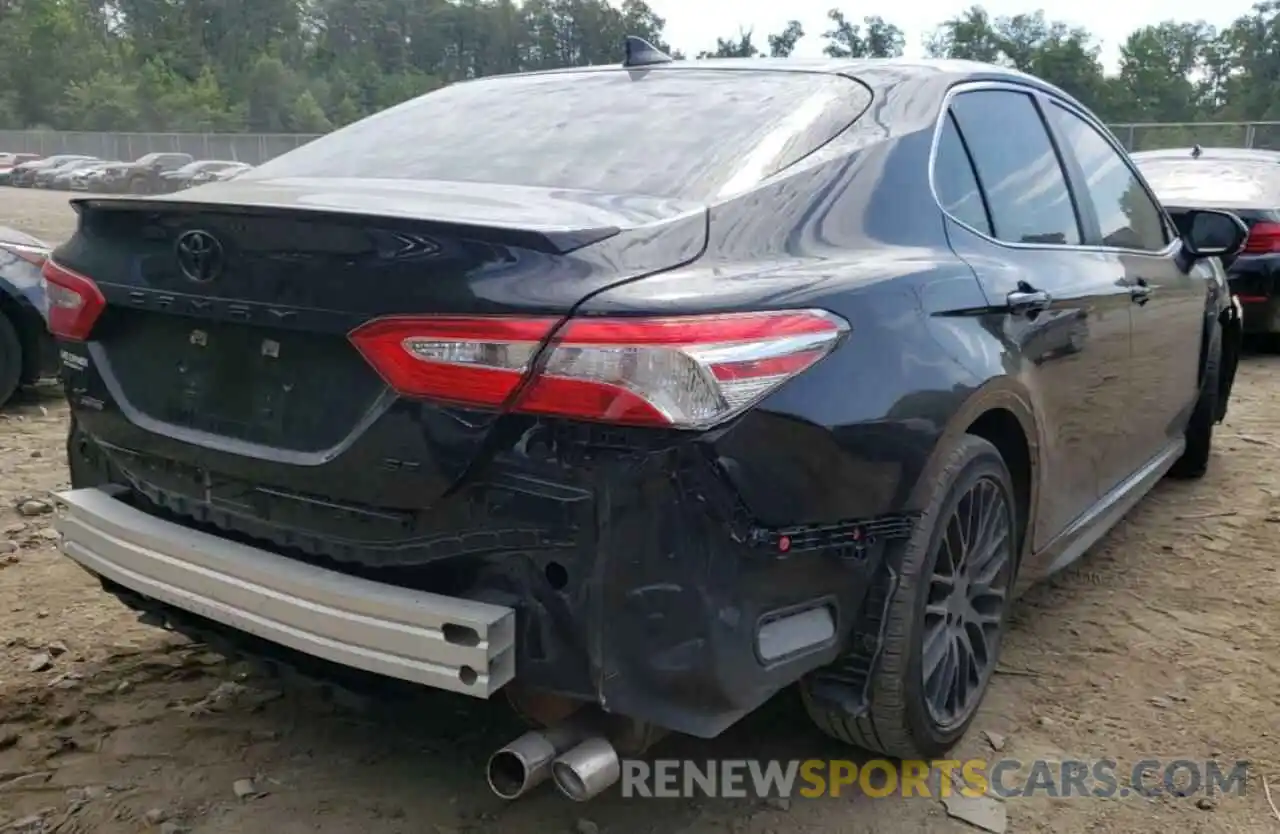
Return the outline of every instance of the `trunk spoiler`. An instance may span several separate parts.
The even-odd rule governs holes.
[[[553,254],[565,254],[633,229],[707,211],[702,203],[641,196],[492,184],[431,181],[320,179],[250,180],[242,177],[234,180],[208,183],[178,195],[146,196],[81,197],[70,202],[79,214],[98,209],[145,211],[183,210],[250,215],[262,213],[310,213],[411,221],[443,226],[454,234],[487,237],[497,233],[528,248]]]

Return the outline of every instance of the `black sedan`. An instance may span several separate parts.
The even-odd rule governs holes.
[[[993,676],[1014,595],[1077,559],[1166,475],[1201,477],[1231,390],[1240,329],[1222,268],[1244,245],[1245,227],[1229,212],[1193,211],[1180,234],[1106,126],[1065,92],[1016,71],[967,62],[723,60],[676,61],[633,39],[625,64],[481,79],[448,86],[322,137],[234,179],[163,198],[80,198],[80,227],[44,269],[61,302],[51,321],[67,356],[72,438],[63,553],[104,577],[104,587],[154,620],[255,653],[291,653],[480,698],[505,690],[529,717],[547,724],[578,709],[595,737],[557,731],[539,744],[563,790],[582,800],[617,776],[618,716],[629,718],[630,743],[665,729],[711,738],[796,681],[815,724],[835,737],[902,758],[936,758],[965,733]],[[494,757],[490,782],[509,797],[549,771],[510,751]]]
[[[1185,229],[1191,220],[1187,215],[1187,209],[1215,208],[1228,210],[1238,215],[1250,229],[1242,255],[1233,262],[1228,278],[1231,289],[1242,305],[1245,333],[1272,336],[1280,333],[1280,163],[1280,154],[1268,151],[1244,151],[1233,149],[1197,148],[1185,153],[1159,151],[1135,153],[1133,158],[1177,224]]]
[[[0,406],[4,405],[21,385],[34,383],[42,377],[55,375],[57,368],[56,349],[46,321],[47,303],[40,272],[50,249],[44,242],[11,228],[0,226]]]

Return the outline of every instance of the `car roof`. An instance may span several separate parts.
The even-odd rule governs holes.
[[[1225,147],[1207,147],[1197,146],[1181,148],[1158,149],[1132,152],[1129,156],[1138,161],[1149,159],[1185,159],[1189,161],[1199,159],[1273,160],[1280,163],[1280,151],[1261,149]],[[1199,157],[1195,153],[1197,147],[1200,152]]]
[[[855,78],[867,85],[873,92],[887,92],[900,85],[942,80],[950,85],[972,81],[1003,81],[1041,89],[1073,102],[1074,98],[1060,89],[1036,77],[1012,68],[975,61],[952,59],[875,58],[837,58],[817,59],[795,58],[713,58],[692,60],[684,59],[660,64],[631,68],[635,71],[723,70],[833,74]],[[613,69],[624,69],[621,64],[561,68],[479,78],[462,83],[476,83],[516,76],[565,75],[584,74]]]
[[[1138,154],[1132,157],[1160,202],[1177,207],[1259,209],[1280,207],[1280,161],[1264,155],[1201,156],[1180,158],[1175,156]]]

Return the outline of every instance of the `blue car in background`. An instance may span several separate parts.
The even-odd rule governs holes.
[[[47,305],[41,270],[50,249],[43,241],[11,228],[0,226],[0,408],[7,403],[20,386],[31,384],[42,378],[55,376],[58,370],[57,351],[47,327]]]

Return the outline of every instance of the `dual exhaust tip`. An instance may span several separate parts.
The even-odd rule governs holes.
[[[487,781],[492,791],[502,799],[513,800],[524,795],[550,778],[564,795],[577,802],[585,802],[599,795],[619,781],[621,770],[620,758],[613,744],[603,736],[587,734],[582,725],[571,721],[544,731],[527,733],[493,754],[487,764]]]

